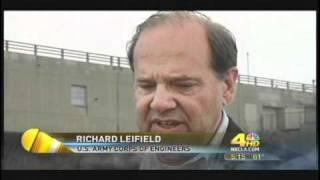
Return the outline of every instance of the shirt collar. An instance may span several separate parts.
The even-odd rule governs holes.
[[[229,124],[229,119],[225,111],[223,109],[222,114],[222,122],[221,122],[219,127],[218,127],[217,131],[210,144],[212,145],[216,145],[217,146],[221,144],[222,140],[225,135],[227,128]]]
[[[221,144],[222,140],[226,133],[227,128],[229,124],[229,119],[225,110],[223,110],[221,119],[222,121],[219,126],[211,142],[210,141],[210,145],[217,146],[219,146]],[[198,154],[198,155],[193,158],[192,158],[184,163],[183,165],[185,165],[194,162],[203,157],[208,160],[211,155],[212,154]]]

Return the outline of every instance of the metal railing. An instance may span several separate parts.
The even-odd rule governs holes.
[[[315,85],[310,84],[306,84],[294,82],[286,81],[282,80],[265,78],[261,77],[244,75],[240,75],[238,81],[242,84],[247,84],[257,86],[267,87],[274,88],[289,90],[299,91],[306,92],[315,93],[316,88]]]
[[[31,44],[22,42],[4,40],[4,50],[7,51],[20,53],[31,54],[37,56],[42,56],[55,58],[65,60],[71,60],[83,62],[94,63],[109,65],[115,67],[128,68],[130,67],[127,58],[108,55],[88,52],[67,49],[48,46]]]
[[[28,43],[14,41],[4,40],[4,50],[6,51],[30,54],[37,56],[51,57],[64,60],[72,60],[85,62],[90,63],[95,63],[108,65],[114,67],[126,68],[130,68],[128,60],[126,57],[111,56],[109,55],[87,52],[67,49],[48,46],[32,44]],[[306,92],[315,93],[315,85],[311,84],[305,84],[274,79],[252,76],[244,75],[240,75],[238,81],[239,83],[244,84],[266,87],[282,89],[298,91]]]

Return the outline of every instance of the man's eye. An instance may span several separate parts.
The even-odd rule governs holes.
[[[194,84],[190,83],[184,83],[182,84],[177,84],[176,86],[181,89],[186,90],[191,90],[194,86]]]

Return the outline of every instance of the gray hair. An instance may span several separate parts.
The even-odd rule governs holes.
[[[146,29],[165,23],[171,23],[175,24],[182,23],[186,20],[190,21],[194,20],[198,22],[204,26],[207,33],[208,41],[211,51],[212,58],[210,60],[210,65],[213,70],[217,73],[220,78],[224,78],[228,70],[232,67],[237,66],[237,48],[235,39],[232,33],[228,29],[216,22],[212,22],[210,18],[198,12],[190,11],[176,11],[172,12],[159,12],[152,15],[142,23],[137,26],[136,31],[134,35],[127,45],[127,54],[132,71],[134,71],[134,49],[139,38],[142,32]]]

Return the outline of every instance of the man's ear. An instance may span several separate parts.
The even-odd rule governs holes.
[[[237,81],[239,76],[237,67],[233,67],[229,69],[225,77],[224,81],[225,85],[224,94],[223,93],[224,97],[225,105],[231,104],[234,100],[236,94],[237,86]]]

